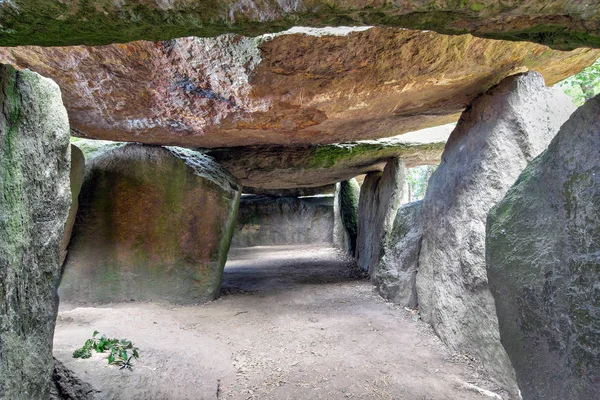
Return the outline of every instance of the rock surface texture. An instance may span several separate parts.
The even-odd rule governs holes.
[[[71,200],[69,184],[70,157],[68,116],[61,100],[60,88],[53,82],[30,71],[19,72],[8,66],[0,66],[0,186],[0,398],[42,400],[48,397],[53,370],[52,345],[58,302],[56,291],[61,271],[60,246]]]
[[[275,197],[299,197],[304,196],[327,195],[333,195],[335,191],[335,185],[325,185],[327,186],[315,187],[307,187],[288,189],[267,189],[247,187],[243,187],[243,193],[248,194],[252,194],[268,196]]]
[[[291,197],[245,196],[241,199],[237,226],[232,241],[232,247],[241,247],[281,245],[332,243],[333,237],[333,206],[332,197],[297,198]]]
[[[355,253],[358,227],[358,209],[360,193],[360,187],[356,179],[353,179],[336,184],[334,199],[334,218],[333,239],[334,245],[352,256]]]
[[[600,97],[590,100],[565,123],[546,151],[530,164],[504,198],[489,214],[487,232],[487,268],[490,287],[494,296],[502,341],[515,369],[524,400],[600,399],[600,257],[600,119]]]
[[[95,391],[89,383],[81,381],[79,378],[60,361],[54,358],[54,366],[52,375],[53,385],[50,390],[50,400],[93,400],[95,397]]]
[[[141,142],[151,144],[208,147],[263,145],[303,145],[336,143],[393,136],[454,121],[477,95],[512,74],[529,70],[540,71],[549,86],[576,73],[600,57],[599,50],[581,49],[570,52],[554,51],[539,44],[481,39],[469,35],[451,36],[393,28],[372,28],[367,30],[346,29],[346,34],[328,34],[326,30],[263,36],[256,38],[228,35],[211,38],[190,37],[155,43],[142,41],[98,47],[21,47],[0,49],[0,61],[33,70],[56,81],[60,85],[75,135],[90,138]]]
[[[67,301],[94,302],[162,300],[178,303],[195,303],[214,299],[219,293],[223,269],[235,224],[241,189],[235,179],[208,156],[189,150],[137,145],[128,145],[112,149],[88,160],[86,176],[80,197],[80,207],[60,288],[60,297]]]
[[[373,282],[377,287],[380,294],[385,298],[403,307],[416,308],[418,304],[418,299],[416,287],[416,279],[418,268],[422,237],[422,220],[421,216],[422,200],[403,205],[399,208],[391,231],[383,245],[382,257],[378,267],[372,278]]]
[[[326,145],[295,147],[276,146],[223,148],[207,150],[207,154],[213,157],[227,169],[247,187],[254,191],[261,189],[285,189],[324,186],[347,180],[359,175],[375,171],[383,171],[387,161],[392,157],[402,158],[408,168],[420,165],[438,164],[445,144],[444,142],[422,143],[407,142],[401,136],[392,138]]]
[[[600,46],[600,8],[596,0],[512,0],[409,0],[390,2],[367,2],[360,0],[301,0],[295,1],[221,0],[201,2],[194,0],[167,1],[145,0],[98,0],[91,2],[80,0],[67,1],[53,0],[15,0],[0,3],[0,22],[3,28],[0,38],[0,46],[11,46],[25,44],[52,45],[81,44],[103,44],[141,39],[160,40],[189,35],[210,36],[230,32],[238,32],[251,35],[282,30],[295,25],[306,26],[333,26],[380,25],[431,30],[455,34],[469,32],[481,36],[543,42],[562,48],[580,45]]]
[[[485,225],[488,212],[506,193],[530,160],[543,151],[574,109],[568,97],[556,88],[546,88],[540,74],[532,72],[510,77],[478,98],[462,116],[447,144],[440,165],[430,178],[422,209],[423,235],[417,278],[417,291],[422,318],[433,326],[437,334],[453,348],[479,359],[493,378],[510,390],[514,388],[514,372],[500,341],[493,299],[489,290],[485,264]]]
[[[64,235],[60,245],[61,259],[61,265],[63,264],[67,255],[68,247],[76,217],[79,203],[78,198],[85,175],[85,158],[83,153],[76,145],[71,145],[71,162],[70,179],[71,197],[72,199],[68,217],[65,226]]]
[[[383,172],[374,172],[367,174],[361,188],[359,202],[356,250],[355,257],[359,266],[373,276],[378,266],[382,253],[382,247],[392,229],[397,210],[402,203],[406,201],[408,193],[407,183],[405,178],[406,170],[404,163],[401,159],[395,158],[389,160]]]

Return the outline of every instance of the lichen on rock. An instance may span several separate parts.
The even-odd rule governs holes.
[[[362,185],[360,193],[358,215],[358,225],[355,257],[358,265],[372,276],[376,273],[382,254],[383,246],[392,230],[397,211],[401,204],[406,202],[408,195],[408,188],[405,176],[406,171],[404,161],[398,158],[392,158],[387,163],[383,172],[372,172],[367,175]]]
[[[524,398],[535,400],[590,399],[600,397],[600,292],[597,285],[600,280],[600,166],[599,162],[600,134],[600,97],[596,97],[577,110],[562,127],[547,149],[529,165],[503,199],[490,211],[487,222],[486,256],[488,277],[491,291],[494,296],[502,343],[511,359]]]
[[[17,71],[12,67],[1,64],[0,69],[0,220],[0,398],[15,399],[46,399],[50,388],[53,367],[52,342],[58,305],[57,288],[61,270],[60,246],[71,201],[69,182],[70,163],[69,124],[66,110],[62,104],[60,90],[56,83],[31,71]]]
[[[382,257],[378,267],[372,278],[373,282],[377,287],[380,294],[385,298],[403,307],[414,309],[418,307],[418,298],[416,286],[416,278],[418,271],[419,259],[421,247],[423,222],[421,217],[422,201],[418,201],[402,205],[397,212],[392,230],[383,245]]]
[[[569,98],[557,88],[547,88],[541,76],[533,72],[510,77],[480,96],[462,116],[450,137],[442,156],[442,161],[430,179],[422,207],[423,235],[416,283],[421,316],[451,348],[469,355],[480,361],[492,378],[510,392],[516,393],[516,384],[511,364],[501,345],[493,299],[489,289],[485,263],[485,223],[488,212],[505,194],[529,162],[546,148],[563,123],[567,120],[574,108]]]
[[[188,149],[130,144],[110,149],[87,160],[88,166],[80,197],[80,209],[74,229],[60,290],[63,301],[100,302],[139,300],[162,300],[177,303],[196,303],[214,299],[219,295],[222,273],[235,224],[241,189],[236,180],[210,157]]]
[[[373,25],[428,30],[451,34],[471,33],[485,37],[535,41],[563,48],[600,45],[599,9],[595,0],[552,0],[548,1],[530,0],[513,1],[483,0],[410,0],[391,3],[377,3],[354,0],[339,1],[309,0],[267,2],[252,0],[214,0],[198,2],[193,0],[163,1],[140,0],[134,1],[97,0],[93,2],[78,0],[68,2],[53,0],[11,0],[0,3],[0,46],[10,46],[32,44],[44,46],[78,44],[96,45],[137,40],[162,40],[185,36],[214,36],[226,33],[239,33],[252,36],[264,33],[281,31],[294,26],[356,26]]]
[[[351,179],[336,184],[334,199],[334,232],[333,237],[334,245],[348,254],[353,255],[356,249],[356,245],[358,228],[358,212],[360,192],[360,187],[356,179]]]

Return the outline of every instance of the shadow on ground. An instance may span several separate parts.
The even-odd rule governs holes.
[[[223,282],[221,294],[225,296],[239,293],[258,292],[265,295],[292,289],[302,285],[332,284],[367,279],[367,274],[358,267],[353,259],[325,244],[308,246],[260,246],[244,248],[232,248],[229,253],[228,259],[224,272]]]

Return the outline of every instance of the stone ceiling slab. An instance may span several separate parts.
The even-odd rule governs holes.
[[[578,72],[600,57],[600,50],[580,49],[570,52],[556,51],[542,45],[475,38],[471,35],[449,36],[428,32],[391,28],[373,28],[366,30],[351,29],[341,33],[312,29],[307,33],[270,34],[255,38],[231,35],[208,38],[191,37],[161,42],[136,42],[98,47],[28,47],[0,48],[0,62],[31,69],[54,80],[60,85],[74,131],[79,136],[99,139],[131,141],[153,144],[205,147],[261,145],[300,145],[336,143],[393,136],[454,121],[475,97],[507,76],[530,69],[539,71],[550,85]]]
[[[237,33],[251,36],[284,30],[297,25],[314,26],[371,25],[432,30],[442,33],[461,34],[469,32],[477,36],[539,42],[564,49],[585,46],[600,47],[600,4],[595,0],[395,0],[390,1],[370,0],[297,0],[293,1],[271,0],[94,0],[5,0],[0,3],[0,46],[33,45],[68,45],[81,44],[94,45],[129,42],[135,40],[163,40],[186,36],[214,36],[227,33]]]

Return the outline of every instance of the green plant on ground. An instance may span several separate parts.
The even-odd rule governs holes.
[[[105,334],[98,338],[99,332],[94,330],[92,338],[88,339],[81,348],[78,349],[73,352],[73,358],[90,358],[93,350],[99,353],[103,353],[105,351],[109,351],[108,364],[120,366],[120,369],[125,369],[132,370],[133,365],[131,361],[132,358],[139,359],[139,349],[133,346],[132,342],[126,339],[122,339],[108,338]]]

